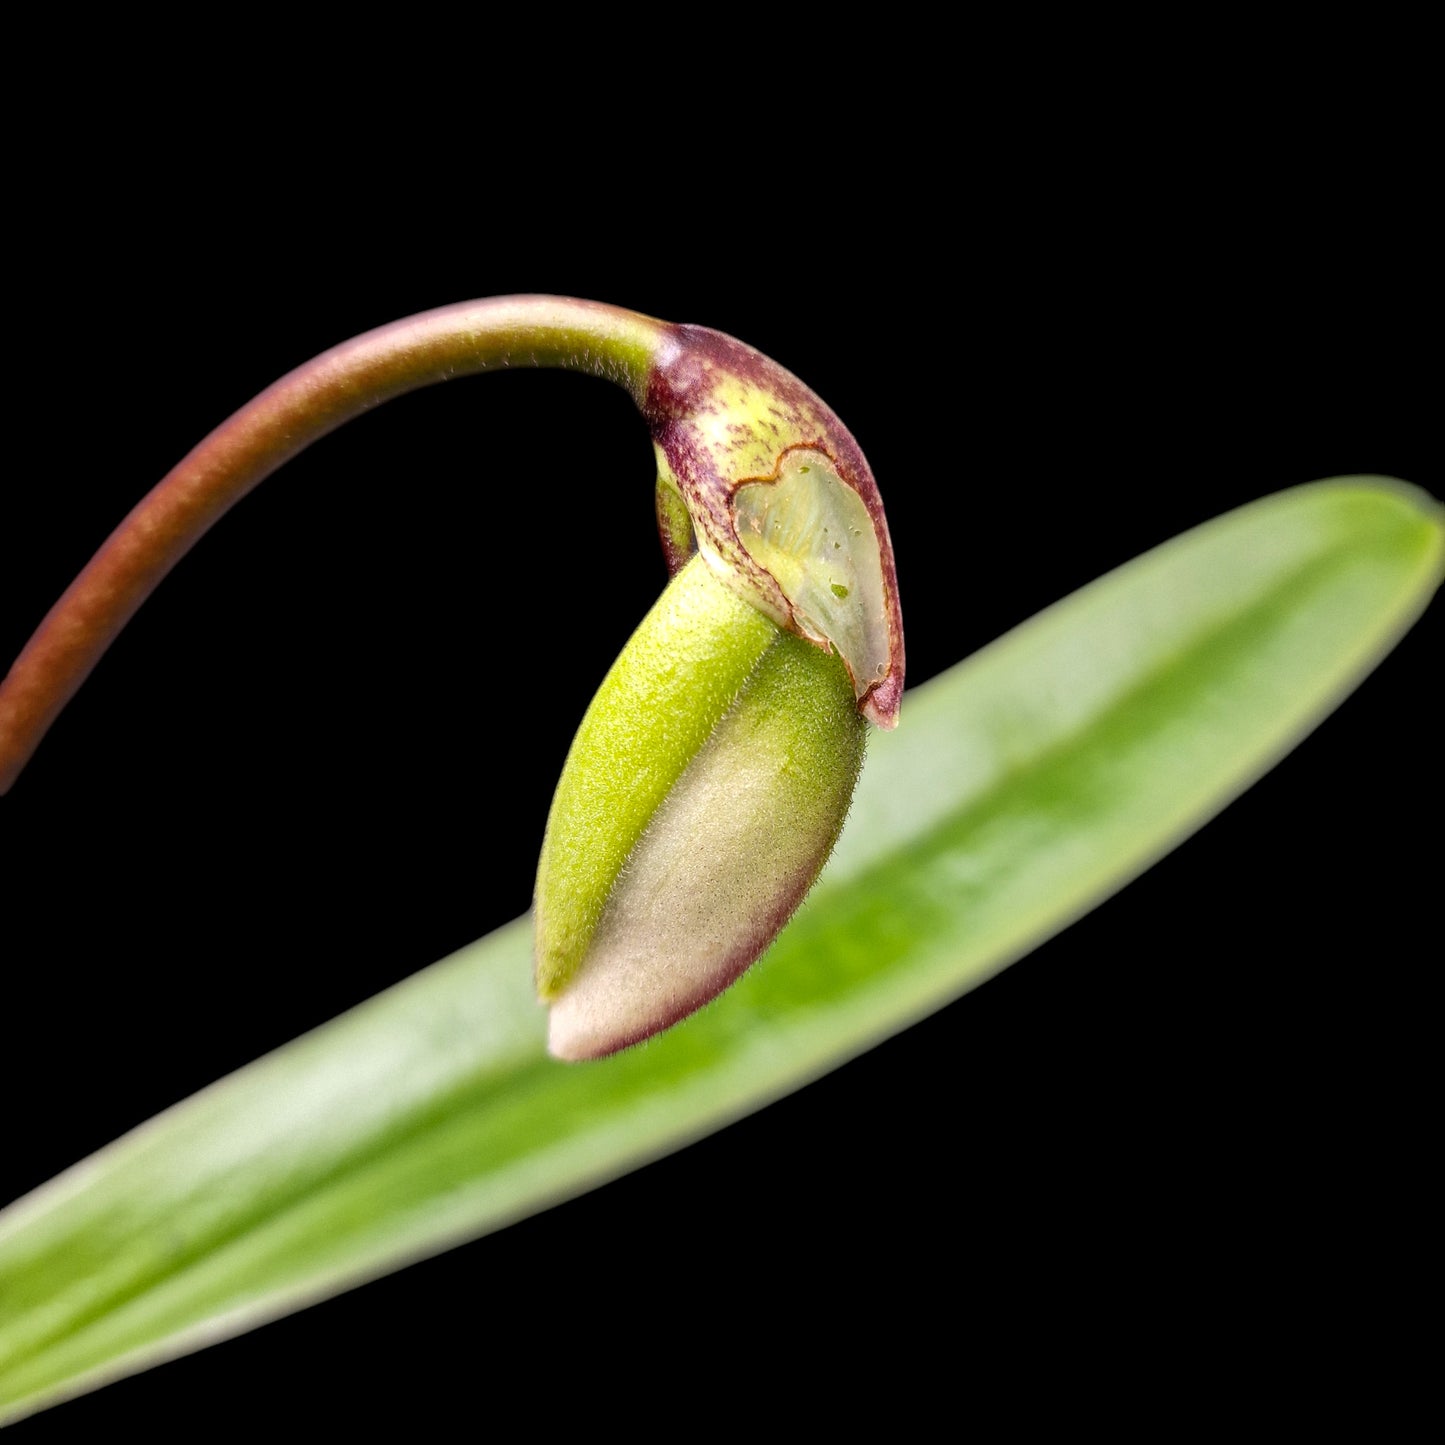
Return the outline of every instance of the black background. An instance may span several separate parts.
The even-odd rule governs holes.
[[[274,378],[337,340],[434,304],[523,290],[583,295],[734,333],[799,373],[851,426],[879,477],[896,545],[912,681],[922,681],[1102,571],[1240,502],[1318,476],[1377,470],[1444,492],[1430,354],[1440,332],[1402,193],[1371,170],[1236,182],[1194,153],[1110,172],[1062,145],[1043,170],[960,160],[943,188],[832,173],[801,202],[649,194],[643,181],[603,209],[476,185],[438,214],[401,180],[261,206],[269,172],[236,159],[245,205],[192,180],[109,205],[72,195],[26,236],[10,339],[28,361],[12,391],[10,479],[0,488],[0,650],[7,658],[131,503],[204,433]],[[983,989],[762,1114],[581,1200],[276,1325],[74,1403],[25,1427],[97,1431],[132,1418],[175,1432],[203,1408],[255,1427],[286,1408],[302,1421],[402,1419],[418,1396],[458,1408],[497,1375],[544,1403],[569,1349],[567,1389],[631,1392],[628,1371],[697,1370],[699,1358],[820,1348],[839,1362],[888,1340],[928,1356],[919,1305],[970,1318],[1026,1302],[1048,1317],[1104,1297],[1137,1321],[1228,1303],[1258,1317],[1390,1272],[1418,1185],[1425,972],[1438,947],[1439,608],[1283,766],[1144,878]],[[473,379],[397,401],[315,447],[240,506],[184,561],[115,647],[4,803],[3,1194],[21,1193],[160,1109],[525,910],[551,786],[589,693],[665,579],[651,524],[651,443],[623,393],[587,378],[540,372]]]

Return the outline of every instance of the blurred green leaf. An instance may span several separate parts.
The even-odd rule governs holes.
[[[1363,477],[1302,487],[1244,508],[1157,549],[1052,608],[906,699],[902,729],[875,739],[847,830],[816,892],[760,965],[712,1007],[646,1046],[595,1065],[562,1066],[544,1053],[545,1017],[531,996],[531,929],[522,919],[177,1106],[0,1214],[0,1421],[226,1337],[538,1210],[668,1151],[795,1088],[987,978],[1138,874],[1264,772],[1360,680],[1421,611],[1441,579],[1445,537],[1439,506],[1411,487]]]

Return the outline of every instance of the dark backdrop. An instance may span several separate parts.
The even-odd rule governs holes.
[[[685,1372],[728,1352],[934,1350],[913,1321],[922,1300],[963,1321],[1026,1300],[1051,1317],[1105,1296],[1138,1319],[1237,1300],[1254,1314],[1391,1266],[1392,1224],[1414,1192],[1426,927],[1437,933],[1439,608],[1339,713],[1231,810],[1118,897],[982,989],[763,1114],[579,1201],[264,1330],[71,1405],[29,1428],[101,1429],[125,1417],[176,1430],[202,1408],[259,1425],[284,1395],[307,1418],[399,1419],[419,1390],[452,1407],[498,1372],[542,1403],[557,1385],[556,1338],[584,1344],[566,1379],[627,1396],[629,1370]],[[0,495],[0,650],[7,658],[128,506],[211,426],[290,366],[365,328],[454,299],[532,289],[589,296],[735,333],[797,372],[838,410],[874,464],[896,540],[912,680],[923,681],[1063,594],[1179,531],[1259,495],[1320,476],[1380,470],[1441,493],[1436,395],[1416,347],[1439,336],[1419,266],[1380,196],[1359,187],[1300,206],[1221,188],[1206,207],[1184,189],[1073,183],[1062,171],[1047,194],[1005,186],[946,213],[880,180],[859,205],[815,205],[796,227],[778,209],[495,217],[428,239],[372,200],[245,216],[139,200],[82,239],[58,225],[30,236],[13,323],[29,364],[12,392],[11,461]],[[5,1101],[4,1195],[19,1194],[151,1114],[526,909],[550,789],[590,690],[665,579],[651,527],[651,445],[623,393],[584,378],[541,372],[474,379],[397,401],[317,446],[242,505],[176,570],[86,687],[0,810],[5,899],[0,1098]],[[1361,1228],[1321,1279],[1318,1248]],[[1373,1180],[1363,1219],[1339,1202]]]

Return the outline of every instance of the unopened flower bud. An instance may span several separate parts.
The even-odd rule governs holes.
[[[551,811],[536,889],[537,988],[550,1010],[550,1049],[567,1060],[603,1056],[666,1028],[717,995],[761,955],[815,880],[842,826],[861,764],[866,718],[887,729],[896,725],[903,682],[903,641],[892,552],[876,484],[852,435],[816,395],[782,367],[730,337],[697,327],[666,327],[636,397],[652,429],[658,463],[657,512],[660,536],[674,580],[606,678],[574,742]]]
[[[810,888],[841,830],[862,761],[865,729],[848,672],[838,657],[782,629],[721,582],[700,557],[684,567],[631,639],[599,690],[574,741],[552,807],[540,863],[536,899],[538,995],[551,1005],[550,1048],[561,1059],[605,1056],[667,1027],[723,991],[759,956]]]

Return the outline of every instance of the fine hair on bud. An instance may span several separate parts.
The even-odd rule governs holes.
[[[551,1008],[549,1038],[553,1055],[567,1059],[597,1058],[640,1041],[685,1017],[733,983],[766,949],[816,879],[842,827],[862,763],[866,729],[847,668],[835,653],[780,628],[725,586],[701,557],[680,571],[628,644],[594,699],[575,740],[554,800],[539,868],[536,899],[538,991]]]

